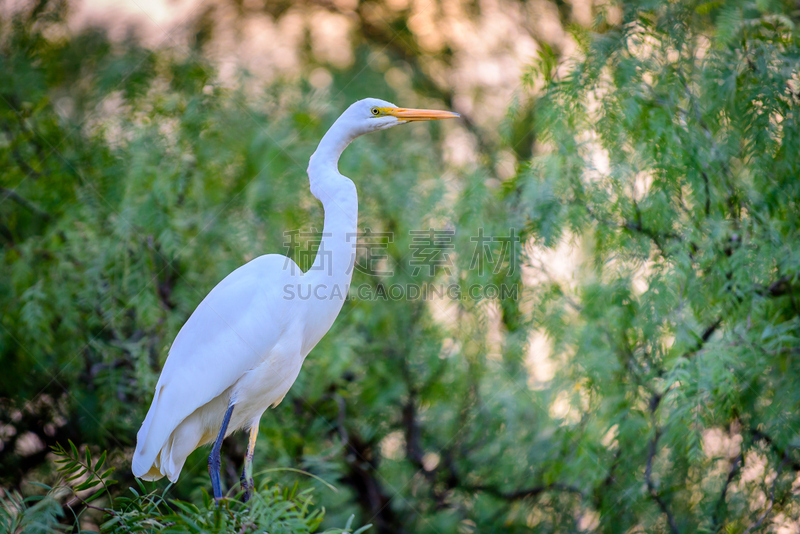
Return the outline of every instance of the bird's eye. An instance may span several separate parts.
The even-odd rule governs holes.
[[[375,116],[379,115],[380,112],[378,108],[377,107],[373,107],[371,110],[372,115]]]

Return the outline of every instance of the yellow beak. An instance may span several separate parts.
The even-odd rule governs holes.
[[[424,121],[457,118],[461,116],[457,113],[445,111],[422,109],[396,108],[383,108],[384,112],[401,120],[408,121]]]

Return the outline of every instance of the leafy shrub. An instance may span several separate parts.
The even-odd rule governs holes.
[[[117,482],[110,478],[114,468],[103,469],[106,458],[105,451],[94,461],[87,446],[81,455],[76,447],[70,440],[68,449],[58,446],[53,448],[62,482],[52,487],[39,483],[35,484],[45,490],[45,494],[23,498],[17,493],[10,494],[0,502],[0,526],[5,533],[40,533],[80,531],[86,516],[100,522],[99,531],[106,533],[122,533],[156,531],[164,532],[211,533],[245,532],[255,531],[279,534],[309,534],[316,532],[324,516],[324,509],[314,508],[311,490],[299,490],[297,484],[291,488],[283,488],[266,482],[255,491],[247,503],[240,502],[241,494],[221,500],[217,506],[205,491],[202,504],[198,505],[167,497],[170,487],[148,491],[142,482],[137,479],[137,489],[130,487],[129,493],[114,497],[108,489]],[[362,534],[370,525],[352,531],[352,516],[343,529],[327,529],[325,533]],[[108,501],[110,506],[100,507],[89,504],[102,499]]]

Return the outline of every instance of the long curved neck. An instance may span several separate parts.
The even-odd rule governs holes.
[[[352,275],[355,260],[357,236],[358,202],[356,188],[352,181],[338,172],[338,162],[340,155],[356,136],[348,134],[344,123],[340,119],[330,129],[323,138],[309,162],[308,173],[312,194],[323,203],[324,215],[324,225],[320,244],[314,263],[307,273],[316,284],[325,284],[328,297],[335,301],[339,300],[336,295],[341,295],[341,302],[346,297]]]

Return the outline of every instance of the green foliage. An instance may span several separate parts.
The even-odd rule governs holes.
[[[13,533],[21,532],[35,534],[42,534],[58,532],[64,528],[61,522],[64,512],[58,501],[49,494],[43,497],[36,495],[23,498],[17,491],[6,495],[0,503],[0,527],[4,532]]]
[[[63,480],[55,487],[38,484],[47,493],[23,499],[15,492],[0,503],[0,524],[6,532],[35,533],[39,532],[80,531],[85,525],[86,519],[100,521],[99,531],[104,533],[143,532],[156,530],[164,532],[212,533],[259,531],[291,534],[316,532],[324,516],[324,509],[314,508],[310,489],[299,491],[296,483],[292,489],[267,484],[256,490],[246,505],[238,499],[223,499],[218,505],[204,492],[201,506],[167,497],[170,487],[148,491],[140,480],[135,487],[128,488],[128,493],[114,497],[108,488],[117,482],[110,478],[113,468],[100,472],[108,453],[104,452],[94,461],[87,447],[82,455],[70,440],[68,450],[58,445],[52,449]],[[343,529],[328,529],[324,533],[337,534],[363,534],[370,525],[352,531],[352,515]],[[110,506],[101,508],[88,503],[104,498]],[[64,522],[65,509],[71,513],[70,524]]]
[[[93,462],[89,448],[85,448],[84,455],[80,455],[77,448],[73,442],[69,441],[70,451],[58,444],[53,448],[53,452],[59,459],[54,461],[58,466],[58,472],[62,474],[65,482],[76,483],[72,486],[73,492],[81,492],[102,485],[102,491],[96,491],[90,496],[82,500],[87,503],[108,493],[109,486],[117,482],[109,478],[115,468],[109,468],[101,471],[106,461],[107,451],[103,452],[97,460]]]
[[[559,474],[584,488],[601,516],[599,528],[606,532],[626,531],[636,525],[645,531],[711,532],[769,528],[771,513],[793,522],[800,513],[791,487],[798,456],[798,323],[796,299],[800,246],[798,222],[800,144],[798,115],[800,44],[794,25],[781,3],[713,2],[646,2],[626,6],[623,24],[590,41],[583,60],[559,78],[551,78],[538,104],[541,138],[552,150],[532,160],[530,169],[519,180],[523,209],[530,214],[528,235],[550,248],[565,242],[580,243],[584,259],[573,289],[555,281],[536,290],[536,316],[566,360],[557,380],[562,391],[576,391],[570,402],[581,418],[575,427],[574,455]],[[754,505],[762,495],[767,504]]]
[[[236,500],[224,499],[218,507],[207,496],[201,506],[175,500],[165,501],[161,495],[151,494],[119,499],[114,503],[118,509],[102,527],[103,532],[127,532],[152,530],[203,533],[218,533],[248,531],[262,531],[291,534],[316,532],[324,514],[322,509],[312,509],[310,490],[298,491],[296,484],[293,488],[265,487],[255,492],[246,505]],[[326,529],[324,533],[361,534],[368,529],[369,525],[353,531],[351,526],[353,521],[352,515],[343,529]]]
[[[386,296],[390,287],[418,286],[468,288],[505,285],[518,291],[509,298],[351,298],[331,331],[314,350],[285,402],[262,418],[254,470],[269,474],[250,507],[228,499],[218,508],[208,501],[205,449],[191,455],[177,484],[134,482],[127,461],[171,340],[203,296],[231,270],[262,253],[283,252],[302,263],[316,251],[305,241],[288,248],[286,232],[321,231],[322,211],[307,189],[306,161],[329,124],[354,99],[374,95],[414,106],[444,95],[422,82],[400,100],[383,76],[391,64],[414,69],[413,80],[426,80],[412,47],[381,65],[386,42],[364,43],[351,70],[334,71],[327,90],[287,81],[253,82],[248,73],[223,84],[198,40],[192,51],[146,50],[132,39],[114,43],[99,29],[68,33],[66,5],[44,2],[3,25],[0,59],[0,311],[0,479],[3,486],[2,529],[52,531],[90,523],[111,531],[145,530],[302,532],[374,522],[376,532],[750,532],[775,530],[800,519],[795,481],[800,468],[800,324],[798,320],[800,168],[800,54],[795,7],[774,1],[648,2],[597,5],[594,31],[570,27],[580,53],[565,60],[556,47],[542,46],[497,142],[478,138],[479,164],[470,168],[449,167],[440,156],[447,125],[411,125],[359,139],[344,154],[339,168],[359,186],[360,229],[389,234],[380,266],[357,270],[352,286]],[[417,270],[409,263],[415,231],[453,229],[449,269]],[[245,440],[236,435],[223,447],[223,483],[235,494]],[[506,237],[490,243],[493,254],[511,252],[496,268],[475,268],[476,236]],[[499,153],[517,158],[514,176],[501,181],[492,168]]]

